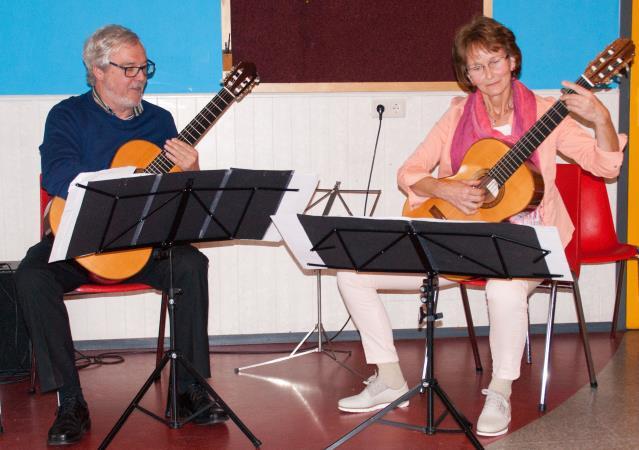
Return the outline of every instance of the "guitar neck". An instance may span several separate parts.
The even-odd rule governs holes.
[[[190,122],[178,135],[177,138],[193,147],[212,126],[234,100],[235,96],[226,88],[222,88],[218,93]],[[143,172],[157,174],[170,172],[173,168],[175,164],[167,158],[163,150],[157,156],[145,169]]]
[[[488,176],[502,186],[512,175],[532,154],[569,113],[564,101],[558,100],[553,105],[513,146],[489,171]],[[591,84],[583,77],[578,80],[575,83],[590,90]],[[574,93],[569,89],[562,89],[562,93]]]

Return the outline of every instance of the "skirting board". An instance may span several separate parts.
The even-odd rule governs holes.
[[[296,332],[294,333],[253,334],[217,336],[209,336],[209,345],[214,346],[244,345],[257,344],[275,344],[286,343],[295,344],[299,343],[306,333]],[[108,350],[151,349],[156,347],[156,338],[136,338],[134,339],[118,339],[74,341],[76,350]],[[442,338],[463,337],[467,336],[467,330],[464,326],[457,328],[442,328],[435,331],[436,338]],[[402,329],[393,331],[395,339],[403,340],[414,339],[422,339],[424,335],[423,331],[412,329]],[[574,322],[564,324],[555,324],[554,334],[578,333],[578,325]],[[589,332],[609,332],[611,322],[598,322],[586,324]],[[337,341],[360,341],[358,331],[344,331],[333,340]],[[531,334],[545,334],[545,324],[531,324],[530,329]],[[489,326],[479,326],[475,328],[476,336],[488,336]],[[315,333],[307,341],[308,346],[318,342]],[[336,333],[330,331],[326,333],[331,338]],[[168,347],[168,337],[164,345]]]

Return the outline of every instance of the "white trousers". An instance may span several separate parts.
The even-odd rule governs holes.
[[[398,356],[394,345],[390,320],[377,290],[390,290],[417,291],[421,285],[424,276],[375,274],[340,271],[337,275],[338,288],[357,328],[359,329],[367,363],[372,364],[398,362]],[[493,376],[511,381],[519,378],[521,361],[524,348],[528,324],[527,309],[527,299],[541,280],[509,280],[491,279],[485,284],[490,326],[489,339],[492,358]],[[441,277],[438,282],[440,288],[458,284]]]

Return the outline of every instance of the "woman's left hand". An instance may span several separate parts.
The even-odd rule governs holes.
[[[561,85],[574,91],[574,93],[563,93],[560,98],[566,105],[568,110],[596,126],[604,125],[611,122],[609,111],[603,104],[590,90],[571,82],[563,81]]]

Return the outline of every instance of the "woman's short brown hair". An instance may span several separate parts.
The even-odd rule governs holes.
[[[467,92],[474,92],[477,88],[469,81],[466,63],[468,52],[476,48],[481,48],[493,52],[503,49],[507,55],[514,58],[515,62],[515,68],[512,73],[514,77],[518,78],[521,71],[521,63],[522,59],[521,52],[516,42],[514,33],[509,29],[497,21],[491,18],[483,16],[477,16],[469,23],[458,29],[455,36],[453,48],[453,64],[457,80],[462,89]]]

